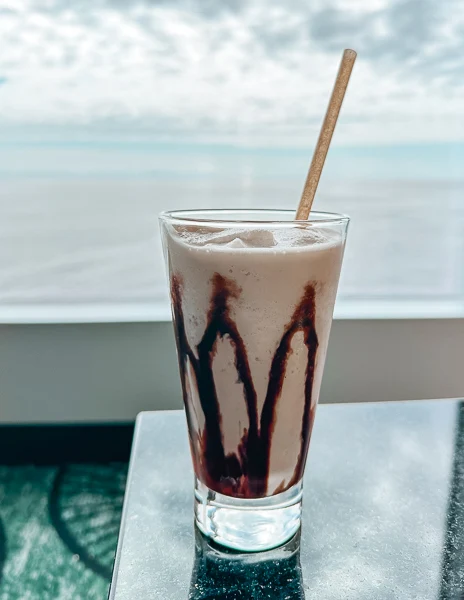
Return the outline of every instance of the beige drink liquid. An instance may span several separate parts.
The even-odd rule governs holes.
[[[199,480],[215,492],[238,498],[260,498],[286,491],[302,478],[322,376],[344,248],[344,236],[335,228],[313,225],[238,229],[172,226],[164,231],[182,385],[195,472]]]

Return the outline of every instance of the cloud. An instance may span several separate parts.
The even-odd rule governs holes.
[[[350,45],[360,52],[336,137],[338,143],[375,143],[379,142],[464,139],[464,121],[461,108],[464,91],[464,6],[453,0],[390,0],[314,1],[310,7],[303,1],[228,0],[224,2],[192,0],[133,1],[97,0],[93,3],[47,0],[0,2],[0,38],[3,44],[0,59],[0,125],[6,132],[38,127],[59,128],[88,127],[97,135],[111,130],[116,136],[141,135],[159,139],[225,141],[253,144],[304,145],[315,136],[328,99],[342,49]]]
[[[377,10],[369,12],[349,12],[331,7],[325,8],[314,15],[310,23],[310,35],[323,47],[331,51],[350,42],[356,45],[359,52],[366,60],[390,70],[408,70],[413,77],[423,76],[431,79],[451,74],[448,67],[450,61],[461,68],[464,74],[464,14],[461,6],[452,1],[438,2],[431,0],[396,0]],[[447,82],[451,85],[460,85],[458,78]]]

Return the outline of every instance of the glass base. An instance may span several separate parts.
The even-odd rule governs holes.
[[[195,488],[195,519],[198,527],[202,533],[220,545],[236,550],[247,552],[254,552],[268,550],[280,546],[292,538],[300,526],[301,518],[302,492],[302,481],[285,492],[270,497],[255,499],[241,499],[223,495],[213,491],[196,479]]]

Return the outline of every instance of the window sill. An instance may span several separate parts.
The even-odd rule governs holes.
[[[132,305],[1,307],[0,312],[0,377],[2,393],[0,423],[128,422],[143,410],[180,408],[182,403],[173,333],[168,306],[155,306]],[[449,306],[431,316],[430,307],[406,311],[393,311],[391,305],[361,311],[360,306],[341,302],[337,309],[332,329],[320,402],[349,402],[449,398],[464,397],[464,372],[462,366],[464,351],[464,317],[457,306]]]
[[[156,302],[150,303],[122,303],[34,304],[0,305],[0,324],[70,324],[167,322],[171,321],[171,312],[167,302]],[[336,304],[334,320],[425,319],[464,319],[464,299],[431,301],[374,299],[370,300],[344,299]]]

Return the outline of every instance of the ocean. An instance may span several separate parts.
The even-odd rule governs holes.
[[[47,305],[140,304],[167,307],[167,293],[157,219],[158,211],[175,208],[260,207],[295,208],[303,182],[297,177],[256,178],[242,177],[238,179],[214,176],[190,177],[170,175],[141,177],[121,175],[81,177],[77,174],[65,176],[1,177],[0,183],[0,317],[2,307]],[[338,306],[371,306],[377,303],[446,306],[464,311],[464,181],[367,179],[333,179],[320,185],[314,209],[347,213],[351,218]]]

